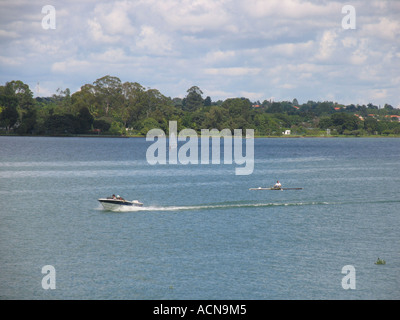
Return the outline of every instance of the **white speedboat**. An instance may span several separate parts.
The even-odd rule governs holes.
[[[105,210],[115,211],[119,211],[124,209],[128,209],[131,207],[142,207],[144,203],[142,203],[137,200],[130,201],[126,200],[119,196],[113,196],[111,197],[97,199],[102,205]]]

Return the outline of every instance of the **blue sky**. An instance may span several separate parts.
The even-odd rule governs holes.
[[[300,104],[309,100],[361,104],[371,103],[382,106],[387,103],[400,108],[400,1],[392,0],[360,1],[268,0],[157,0],[114,1],[74,0],[68,1],[0,0],[0,84],[13,80],[21,80],[29,85],[35,96],[52,96],[58,88],[76,91],[82,86],[106,75],[118,76],[122,81],[137,82],[147,88],[153,88],[170,97],[185,97],[187,89],[195,85],[214,100],[245,96],[252,101],[270,99],[277,101],[298,99]],[[42,7],[51,4],[55,9],[56,29],[44,29]],[[344,5],[352,5],[356,11],[355,29],[343,29],[342,20],[347,14],[341,12]]]

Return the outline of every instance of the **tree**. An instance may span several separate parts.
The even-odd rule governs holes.
[[[325,118],[321,118],[319,122],[319,127],[322,129],[327,129],[333,127],[333,122],[331,118],[332,117],[323,117]]]
[[[234,118],[237,117],[241,116],[247,121],[248,121],[252,106],[251,102],[247,99],[241,98],[232,98],[225,100],[221,107],[228,109],[230,116]]]
[[[142,119],[146,117],[146,105],[145,107],[146,101],[146,91],[143,86],[136,82],[125,82],[122,86],[122,94],[124,98],[124,106],[125,110],[123,120],[126,126],[131,126],[135,122],[137,122]]]
[[[6,127],[7,133],[9,133],[10,129],[16,124],[19,118],[19,114],[17,110],[17,98],[13,96],[8,96],[3,95],[1,96],[0,97],[0,106],[3,106],[2,111],[0,115],[0,124],[5,127]]]
[[[333,106],[333,102],[325,102],[327,101],[319,103],[318,104],[315,109],[315,113],[318,115],[324,115],[331,114],[334,110]]]
[[[163,104],[166,102],[166,98],[156,89],[148,89],[146,92],[146,102],[145,106],[146,110],[146,117],[148,117],[150,113],[158,109],[162,108]]]
[[[146,118],[143,122],[143,126],[140,132],[142,135],[146,135],[149,130],[156,128],[158,128],[159,124],[155,119],[151,118]]]
[[[359,118],[354,115],[345,113],[336,113],[331,116],[332,126],[336,128],[340,134],[344,132],[346,130],[350,131],[357,130],[361,121],[360,122]]]
[[[204,98],[204,106],[207,106],[205,107],[210,106],[211,106],[212,102],[211,98],[208,96],[207,96],[205,100]]]
[[[356,106],[353,104],[349,104],[351,105],[346,106],[346,111],[349,112],[356,112],[357,110]]]
[[[93,127],[94,129],[98,129],[102,132],[106,132],[110,129],[111,125],[112,124],[102,119],[98,119],[100,120],[94,120],[93,123]]]
[[[372,134],[378,131],[378,121],[376,119],[369,117],[365,119],[364,124],[364,128],[368,133]]]
[[[79,112],[78,117],[77,117],[79,121],[79,130],[78,128],[79,133],[87,133],[91,128],[93,124],[94,120],[93,116],[90,113],[88,108],[87,107],[83,107]]]
[[[107,75],[107,76],[97,79],[94,83],[95,94],[97,99],[98,99],[99,103],[103,108],[106,116],[108,116],[110,109],[117,107],[122,103],[122,87],[121,80],[118,78]]]
[[[368,115],[367,107],[364,105],[360,106],[359,107],[359,114],[363,117],[367,117]]]
[[[28,85],[19,80],[15,81],[6,82],[5,86],[0,86],[0,121],[2,126],[6,127],[8,133],[15,125],[19,124],[18,121],[23,117],[25,113],[30,111],[33,107],[34,103],[33,94]]]
[[[173,98],[172,100],[173,104],[176,108],[183,109],[183,99],[176,97],[178,98]]]
[[[274,117],[280,121],[282,127],[289,128],[290,128],[292,124],[291,119],[291,117],[285,114],[275,114]]]
[[[63,110],[63,112],[72,113],[73,113],[72,106],[72,101],[70,91],[69,87],[68,89],[63,90],[59,88],[56,90],[57,94],[53,94],[53,98],[59,108]]]
[[[17,106],[23,110],[27,110],[33,106],[33,94],[28,85],[19,80],[15,81],[11,81],[6,83],[3,94],[8,96],[12,96],[16,98],[17,100]]]
[[[69,89],[59,90],[51,97],[32,98],[32,91],[21,81],[11,81],[0,87],[0,127],[21,134],[73,134],[90,132],[91,128],[115,134],[124,134],[126,127],[134,129],[136,133],[146,134],[149,129],[158,128],[168,132],[168,121],[178,121],[178,129],[191,128],[197,130],[202,128],[231,129],[255,129],[257,135],[280,135],[283,129],[290,128],[296,133],[313,134],[320,129],[333,129],[332,133],[354,135],[392,132],[396,134],[400,134],[400,123],[386,116],[400,114],[400,111],[387,104],[381,109],[370,103],[366,106],[352,104],[347,106],[328,101],[320,102],[312,101],[299,105],[296,98],[291,101],[274,102],[266,99],[262,104],[262,108],[253,108],[249,98],[234,98],[212,102],[210,97],[202,98],[203,93],[198,86],[191,86],[184,98],[168,98],[156,89],[146,88],[136,82],[121,83],[120,79],[109,75],[98,79],[91,84],[86,84],[72,95]],[[362,115],[366,121],[361,121],[354,113]],[[369,116],[372,112],[379,120]],[[259,101],[254,102],[260,106]]]
[[[95,87],[90,84],[86,84],[81,87],[79,91],[75,92],[71,97],[72,111],[73,114],[77,114],[82,108],[86,107],[89,111],[94,117],[98,117],[100,115],[99,104],[96,99],[95,92]]]
[[[74,134],[79,132],[80,124],[79,119],[71,114],[60,115],[58,114],[54,114],[49,116],[45,122],[44,126],[47,134]]]
[[[203,128],[203,124],[206,118],[206,117],[205,113],[200,110],[196,110],[196,111],[189,113],[191,117],[192,121],[190,127],[194,129],[199,129]]]
[[[273,102],[270,107],[267,108],[266,112],[269,113],[282,113],[283,111],[282,106],[281,108],[281,103],[279,102]]]
[[[203,105],[203,100],[202,96],[203,92],[196,86],[194,86],[187,90],[187,92],[185,110],[190,111],[194,111],[202,107]]]
[[[34,133],[37,120],[37,113],[36,109],[32,108],[23,114],[20,126],[17,129],[17,133],[20,134],[32,134]]]
[[[113,122],[112,122],[111,126],[108,132],[112,135],[121,135],[125,134],[125,128],[123,124],[119,122],[115,121]]]
[[[228,113],[226,109],[215,106],[210,107],[210,111],[205,114],[205,118],[203,124],[204,128],[221,130],[225,128],[225,124],[227,119],[228,119]]]

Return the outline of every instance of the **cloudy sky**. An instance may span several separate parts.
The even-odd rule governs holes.
[[[191,86],[196,85],[214,101],[231,97],[247,97],[253,101],[271,99],[278,101],[298,99],[301,104],[309,100],[361,104],[371,103],[382,106],[387,103],[400,108],[400,0],[351,0],[347,1],[289,0],[145,0],[119,1],[89,0],[52,1],[24,0],[0,0],[0,85],[12,80],[21,80],[29,85],[35,96],[48,96],[54,94],[58,88],[76,91],[82,86],[106,75],[118,76],[122,81],[137,82],[147,88],[154,88],[169,97],[184,97]],[[55,8],[55,30],[42,27],[53,21],[41,8],[49,4]],[[348,10],[342,13],[344,5],[351,5],[355,10],[355,21]],[[355,29],[342,28],[355,22]]]

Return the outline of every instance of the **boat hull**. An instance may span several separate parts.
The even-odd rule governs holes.
[[[120,200],[110,199],[98,199],[98,200],[102,205],[105,210],[114,211],[118,211],[129,210],[130,208],[141,207],[144,205],[137,200],[133,201]]]
[[[251,188],[248,190],[275,190],[277,191],[282,190],[280,191],[287,190],[301,190],[304,188],[275,188],[271,187],[273,188],[263,187],[260,187],[256,188]]]

